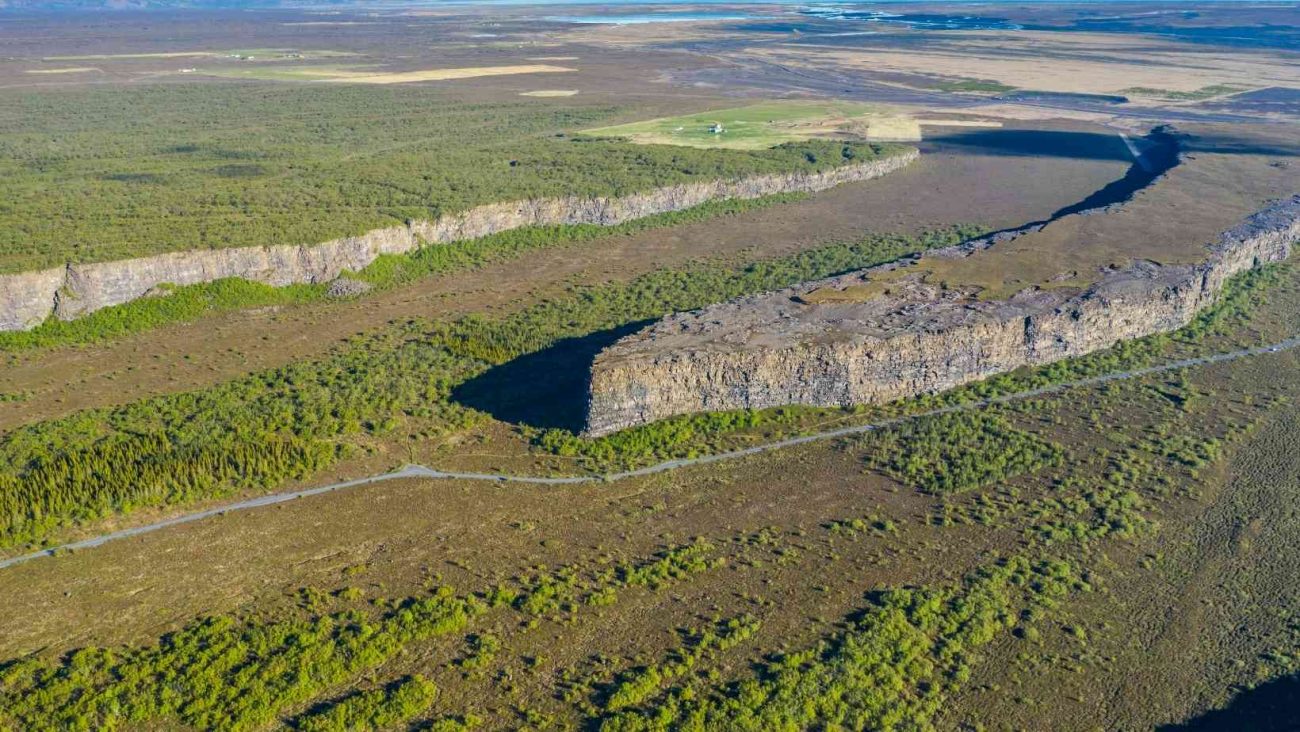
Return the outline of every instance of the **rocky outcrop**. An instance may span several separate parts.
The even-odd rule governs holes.
[[[566,197],[484,205],[460,213],[309,246],[273,246],[178,252],[142,258],[90,264],[75,264],[39,272],[0,275],[0,330],[32,329],[51,315],[66,320],[141,297],[161,285],[188,285],[236,277],[278,286],[296,283],[322,283],[336,279],[342,272],[361,270],[381,255],[406,253],[427,245],[447,244],[526,226],[566,224],[614,225],[645,216],[684,209],[710,201],[735,198],[754,198],[779,193],[820,191],[848,182],[874,179],[915,161],[918,151],[910,150],[887,157],[815,173],[778,174],[676,185],[620,197]]]
[[[53,311],[56,294],[66,281],[68,267],[62,266],[45,270],[0,276],[0,330],[25,330],[40,325]]]
[[[1039,365],[1103,349],[1125,340],[1180,328],[1217,297],[1228,277],[1261,264],[1285,259],[1300,236],[1300,196],[1293,196],[1253,215],[1218,238],[1200,264],[1163,266],[1143,261],[1105,272],[1095,284],[1083,289],[1029,289],[1003,301],[982,302],[970,291],[942,289],[917,281],[865,301],[810,304],[801,298],[814,290],[841,289],[862,283],[870,271],[858,272],[669,317],[616,343],[598,356],[592,367],[586,433],[596,436],[683,413],[798,404],[837,406],[880,403],[944,390],[1028,365]]]

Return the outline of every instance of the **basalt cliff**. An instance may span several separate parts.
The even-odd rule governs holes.
[[[615,343],[596,357],[591,371],[586,433],[594,437],[679,414],[713,410],[756,409],[792,404],[839,406],[880,403],[948,389],[1028,365],[1039,365],[1103,349],[1125,340],[1178,329],[1215,300],[1229,277],[1262,264],[1286,259],[1300,236],[1300,194],[1276,202],[1220,234],[1197,263],[1164,265],[1142,260],[1104,271],[1087,287],[1029,288],[1003,300],[983,301],[973,292],[912,281],[861,301],[809,298],[811,292],[849,291],[889,265],[673,315]],[[926,256],[966,256],[971,248],[956,248]]]
[[[914,149],[887,157],[815,173],[777,174],[675,185],[620,197],[569,197],[531,200],[485,205],[430,221],[420,221],[314,245],[257,247],[178,252],[142,258],[87,264],[74,264],[33,272],[0,276],[0,330],[23,330],[35,327],[52,315],[67,321],[97,310],[160,292],[160,285],[188,285],[235,277],[275,285],[330,282],[344,272],[360,270],[381,255],[407,253],[423,247],[467,240],[525,226],[569,224],[613,225],[654,214],[675,211],[718,200],[755,198],[779,193],[816,192],[846,183],[879,177],[908,165],[920,154]]]

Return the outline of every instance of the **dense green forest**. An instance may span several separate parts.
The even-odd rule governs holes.
[[[312,86],[217,83],[212,84],[28,91],[7,95],[0,122],[0,272],[145,255],[172,250],[314,243],[495,201],[570,194],[621,194],[679,182],[773,172],[823,170],[872,152],[871,146],[822,141],[783,145],[769,150],[739,151],[636,145],[616,140],[574,139],[567,132],[617,120],[631,111],[604,105],[526,101],[488,104],[464,102],[431,87]]]

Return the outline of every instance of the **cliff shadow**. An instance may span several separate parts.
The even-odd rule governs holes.
[[[642,329],[654,321],[649,319],[579,337],[561,340],[546,348],[497,366],[455,388],[450,397],[461,404],[487,413],[499,420],[542,428],[559,428],[577,432],[584,428],[591,366],[598,353],[623,337]]]
[[[1300,673],[1274,680],[1238,694],[1227,707],[1207,712],[1184,723],[1159,727],[1157,732],[1235,732],[1243,730],[1254,732],[1289,732],[1300,728]]]
[[[918,145],[923,152],[959,152],[965,154],[1024,157],[1063,158],[1132,162],[1132,155],[1120,137],[1113,132],[1070,130],[1020,129],[1009,128],[1005,129],[981,129],[931,133]]]
[[[1053,220],[1074,214],[1128,201],[1139,191],[1152,184],[1180,162],[1180,147],[1183,143],[1182,137],[1163,130],[1157,130],[1142,138],[1147,147],[1143,152],[1141,160],[1135,160],[1126,172],[1125,176],[1110,183],[1094,192],[1082,200],[1054,212],[1049,220]]]

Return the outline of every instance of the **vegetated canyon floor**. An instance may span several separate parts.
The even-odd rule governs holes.
[[[573,604],[537,612],[493,610],[471,631],[501,641],[481,673],[467,673],[473,643],[461,635],[412,646],[377,674],[381,680],[419,671],[442,686],[437,714],[473,712],[497,728],[546,717],[565,723],[582,719],[582,701],[597,707],[622,673],[666,658],[682,647],[681,629],[744,614],[762,623],[753,639],[701,662],[697,672],[719,680],[747,678],[752,663],[777,650],[800,650],[838,632],[875,589],[896,586],[944,586],[1004,555],[1063,558],[1083,570],[1090,586],[1037,613],[1016,635],[1002,634],[982,652],[971,680],[949,698],[939,719],[946,729],[980,721],[991,728],[1136,729],[1173,721],[1226,701],[1230,689],[1278,671],[1269,664],[1298,640],[1278,601],[1296,593],[1293,494],[1300,482],[1295,447],[1297,359],[1290,352],[1066,393],[982,416],[1061,447],[1064,462],[1010,471],[995,481],[957,493],[936,495],[870,470],[876,435],[609,485],[550,487],[418,481],[384,484],[215,519],[8,569],[0,608],[9,619],[0,656],[40,650],[44,655],[93,644],[148,643],[204,614],[232,612],[260,617],[300,614],[301,588],[314,588],[330,607],[365,607],[367,599],[406,596],[435,581],[468,591],[529,584],[568,567],[581,574],[707,538],[709,557],[727,561],[665,582],[659,589],[623,588],[609,605]],[[1254,311],[1200,346],[1213,351],[1290,332],[1300,309],[1300,284],[1293,266]],[[1002,447],[970,438],[958,422],[902,443],[925,456],[937,441],[954,441],[973,454],[996,460]],[[1129,497],[1106,508],[1102,475],[1125,470]],[[1204,602],[1231,590],[1235,602]]]
[[[3,570],[0,665],[27,653],[48,659],[90,645],[146,644],[213,614],[253,623],[340,611],[380,613],[441,583],[498,601],[463,631],[407,644],[386,662],[277,711],[276,720],[289,721],[309,707],[418,672],[436,681],[442,693],[422,719],[475,713],[491,728],[589,726],[627,709],[652,709],[675,684],[726,697],[730,682],[757,677],[773,654],[836,645],[889,587],[946,588],[1008,556],[1065,562],[1086,581],[1045,605],[1017,609],[987,642],[961,653],[966,670],[934,684],[940,728],[1144,729],[1179,722],[1236,699],[1248,706],[1259,683],[1295,677],[1300,640],[1294,621],[1296,574],[1300,361],[1287,352],[1073,391],[983,413],[618,483],[555,487],[413,480],[387,483],[215,518]],[[1001,229],[1047,218],[1126,174],[1133,159],[1095,102],[1072,100],[1053,108],[999,103],[979,95],[955,100],[1004,121],[1001,130],[951,130],[926,139],[920,162],[889,177],[738,215],[525,253],[518,259],[431,278],[356,300],[216,314],[101,345],[6,354],[0,390],[0,428],[197,388],[324,354],[348,337],[413,317],[510,314],[578,285],[615,282],[709,257],[734,265],[876,233],[913,233],[959,223]],[[267,24],[219,13],[207,32],[237,29],[246,50],[300,46],[410,58],[394,71],[501,65],[527,55],[579,71],[462,80],[449,97],[489,104],[563,84],[575,97],[527,97],[543,104],[635,98],[669,116],[738,105],[693,82],[733,73],[736,92],[758,98],[785,91],[932,95],[942,75],[861,72],[855,60],[812,53],[812,74],[739,49],[767,32],[691,24],[638,30],[575,28],[548,21],[458,18],[430,53],[424,16],[331,19],[295,14]],[[573,472],[577,461],[534,451],[515,424],[492,420],[438,440],[413,440],[400,422],[397,430],[361,439],[366,449],[305,484],[379,472],[411,459],[446,467]],[[194,50],[152,46],[129,15],[113,15],[71,54],[112,57],[40,63],[103,70],[31,75],[28,61],[0,66],[0,85],[23,88],[144,81],[194,84],[178,68],[202,62],[153,55]],[[1205,336],[1160,346],[1159,355],[1223,351],[1292,337],[1300,317],[1300,278],[1295,260]],[[1192,130],[1220,151],[1295,168],[1295,155],[1265,143],[1282,131],[1201,119]],[[725,648],[699,651],[699,630],[741,617],[760,625]],[[1222,81],[1250,82],[1236,52],[1223,52],[1225,79],[1200,71],[1178,78],[1178,91]],[[36,19],[16,57],[44,57],[58,22]],[[160,518],[169,511],[148,510],[64,532],[69,539]],[[864,418],[855,413],[811,412],[776,429],[811,430]],[[673,567],[652,581],[619,581],[619,564]],[[689,655],[686,675],[650,688],[638,684]],[[938,488],[952,463],[976,477],[952,490]],[[1179,221],[1210,239],[1218,213]],[[733,435],[740,445],[766,438],[763,425]],[[1151,116],[1206,111],[1184,100]],[[912,44],[916,37],[892,31],[872,43]],[[376,59],[320,56],[321,64],[369,63]],[[671,563],[699,539],[698,562]],[[961,75],[1023,74],[1005,65]],[[1245,185],[1244,168],[1225,170],[1225,182]],[[643,90],[646,67],[662,82]],[[207,38],[204,52],[233,46]],[[173,31],[188,21],[158,16]],[[1087,53],[1107,45],[1089,36]]]
[[[593,240],[567,248],[529,252],[520,259],[471,271],[442,275],[354,301],[322,303],[215,314],[195,322],[167,326],[109,344],[5,355],[7,366],[0,375],[0,393],[25,395],[21,401],[0,403],[0,427],[89,407],[123,403],[149,395],[190,389],[324,352],[345,338],[392,321],[421,316],[448,318],[464,313],[513,311],[574,285],[626,280],[646,272],[710,257],[735,262],[778,256],[834,241],[851,241],[872,233],[914,233],[955,224],[976,224],[998,230],[1046,218],[1123,176],[1134,161],[1114,131],[1085,122],[1018,122],[990,132],[987,144],[971,132],[957,131],[948,144],[942,131],[923,144],[921,160],[885,179],[845,185],[802,201],[681,226]]]

